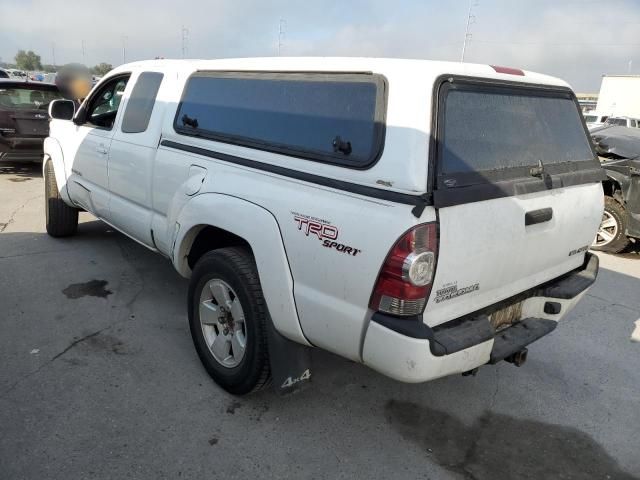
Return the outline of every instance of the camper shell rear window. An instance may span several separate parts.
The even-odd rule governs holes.
[[[501,197],[601,180],[602,173],[574,94],[568,88],[508,83],[496,83],[466,77],[443,80],[437,88],[437,99],[434,198],[442,206]]]
[[[244,146],[310,160],[354,168],[367,168],[374,164],[381,154],[384,141],[386,101],[386,80],[380,75],[365,73],[283,73],[261,72],[196,72],[188,80],[174,120],[174,129],[180,134],[211,139],[216,141]]]

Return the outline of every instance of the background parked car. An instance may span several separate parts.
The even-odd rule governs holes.
[[[631,128],[640,128],[640,120],[634,118],[623,116],[618,117],[610,117],[605,120],[605,125],[613,125]]]
[[[593,249],[617,253],[623,250],[633,241],[640,238],[640,159],[640,130],[618,126],[606,126],[592,133],[592,137],[603,168],[608,178],[602,183],[605,195],[605,208],[601,225],[593,245]]]
[[[588,128],[590,129],[604,125],[607,119],[608,119],[608,115],[599,114],[594,112],[590,112],[583,115]]]
[[[3,79],[0,83],[0,160],[42,161],[43,152],[43,143],[49,132],[48,106],[51,101],[62,97],[58,89],[55,85],[38,82],[26,82],[21,80]]]
[[[46,83],[56,84],[56,79],[57,73],[45,73],[42,81]]]
[[[10,78],[19,79],[26,79],[28,75],[24,71],[16,69],[7,69],[6,71],[9,75]]]

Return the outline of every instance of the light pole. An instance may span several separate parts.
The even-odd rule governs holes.
[[[181,43],[182,59],[186,58],[188,52],[189,30],[188,28],[187,28],[183,25],[181,29]]]
[[[284,47],[283,38],[285,34],[286,21],[282,18],[279,19],[278,38],[278,56],[281,56],[281,52],[283,45]]]
[[[126,63],[126,44],[128,37],[126,36],[122,36],[122,62],[123,64]]]
[[[469,0],[469,5],[467,18],[464,38],[461,56],[461,63],[464,62],[467,45],[468,41],[471,39],[472,35],[470,32],[470,26],[474,23],[475,19],[475,15],[472,15],[472,11],[473,7],[478,6],[477,0]]]

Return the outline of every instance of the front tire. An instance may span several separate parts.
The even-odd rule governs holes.
[[[55,172],[51,161],[47,161],[44,172],[45,190],[45,200],[46,230],[49,235],[55,237],[62,237],[74,235],[76,233],[78,224],[78,209],[68,206],[60,196],[55,176]]]
[[[629,245],[630,241],[626,235],[627,225],[627,214],[623,205],[611,197],[605,195],[605,203],[602,221],[591,249],[612,253],[618,253],[622,251]]]
[[[195,348],[204,367],[217,384],[230,393],[237,395],[244,395],[260,389],[270,383],[270,367],[268,354],[266,326],[268,314],[253,256],[246,248],[232,247],[212,251],[205,254],[198,260],[190,281],[188,299],[188,310],[190,329]]]

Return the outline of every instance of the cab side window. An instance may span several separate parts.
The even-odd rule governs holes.
[[[98,93],[90,100],[87,113],[87,122],[94,126],[111,130],[114,124],[116,117],[129,77],[129,76],[115,78],[102,87]]]

